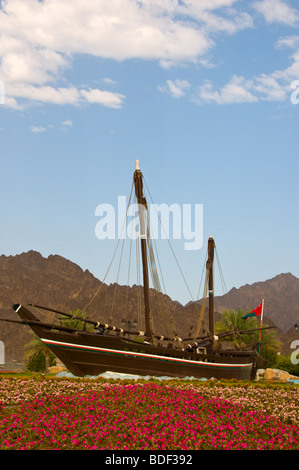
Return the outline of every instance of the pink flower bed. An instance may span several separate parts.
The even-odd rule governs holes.
[[[0,449],[91,449],[158,450],[243,449],[249,450],[299,449],[299,429],[294,419],[279,419],[272,415],[270,410],[262,410],[238,401],[238,392],[228,398],[216,395],[221,389],[222,396],[227,387],[189,384],[177,382],[167,383],[144,382],[128,383],[88,381],[47,380],[41,381],[12,380],[2,379],[0,383],[0,392],[9,389],[14,390],[14,399],[8,400],[4,393],[0,395],[4,397],[0,422]],[[19,396],[24,398],[17,399],[16,385],[19,385]],[[262,390],[255,389],[256,395],[262,394]],[[246,387],[239,386],[245,395]],[[229,390],[238,389],[238,387],[228,387]]]

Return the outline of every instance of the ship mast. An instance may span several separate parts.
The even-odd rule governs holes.
[[[208,242],[208,257],[206,265],[207,270],[209,270],[209,282],[208,286],[209,290],[209,331],[212,337],[214,337],[214,287],[213,270],[214,252],[215,244],[214,240],[212,236],[210,236]]]
[[[147,204],[146,199],[143,194],[143,176],[140,170],[139,166],[139,162],[140,161],[136,160],[136,168],[133,177],[135,188],[135,192],[139,208],[140,232],[143,273],[144,304],[145,312],[145,334],[147,338],[152,339],[153,335],[152,320],[150,309],[149,296],[149,278],[148,271],[147,252],[146,235],[147,226],[146,222],[147,212]]]

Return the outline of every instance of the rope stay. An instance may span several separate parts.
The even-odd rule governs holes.
[[[157,303],[160,314],[161,319],[169,337],[174,337],[175,335],[171,324],[167,321],[167,317],[165,314],[165,307],[168,308],[168,312],[169,314],[169,305],[165,304],[163,297],[157,294],[163,294],[163,290],[162,290],[159,277],[158,272],[156,265],[154,252],[153,245],[154,245],[155,250],[162,279],[164,294],[166,291],[159,258],[155,242],[154,243],[150,236],[150,224],[148,224],[147,229],[147,244],[148,252],[150,263],[149,263],[154,290]],[[168,318],[171,316],[168,314]]]
[[[95,299],[99,293],[107,277],[114,260],[116,253],[117,252],[121,237],[118,237],[118,239],[115,250],[112,257],[111,261],[109,265],[106,273],[99,287],[94,295],[91,299],[86,305],[83,309],[85,311],[89,306]],[[129,208],[133,190],[133,182],[132,185],[129,200],[126,211],[126,215],[127,217],[127,213]],[[122,226],[121,233],[122,235],[126,220],[126,217],[125,218],[125,219]]]
[[[196,329],[194,333],[193,338],[195,340],[199,334],[200,331],[202,326],[204,314],[205,312],[205,307],[207,296],[208,288],[208,284],[210,272],[209,268],[208,270],[207,268],[206,273],[204,287],[203,297],[202,299],[202,303],[199,316],[198,323]]]
[[[193,340],[195,340],[199,334],[199,333],[204,322],[204,318],[205,308],[207,296],[208,288],[209,272],[206,270],[202,300],[201,308],[199,314],[197,326],[195,331],[193,335]],[[201,277],[198,290],[197,299],[198,301],[200,293],[206,265],[206,263],[208,255],[208,250],[206,250],[205,259],[202,270]]]
[[[217,262],[220,276],[223,292],[223,294],[226,294],[227,292],[227,290],[224,277],[223,274],[220,262],[218,254],[216,247],[215,246],[215,250]]]
[[[200,331],[201,327],[204,322],[203,318],[204,316],[205,307],[208,291],[208,285],[210,273],[210,269],[207,265],[206,270],[204,289],[201,308],[198,323],[196,330],[194,334],[194,340],[198,335]],[[218,268],[221,282],[223,291],[224,294],[228,293],[227,292],[225,281],[218,254],[217,250],[215,245],[215,250]],[[199,299],[199,294],[202,281],[201,277],[201,280],[198,292],[198,297]],[[204,265],[202,273],[202,277],[203,277],[203,272],[205,267]],[[206,258],[207,260],[207,256],[206,254]]]
[[[165,235],[167,237],[165,237],[169,245],[175,260],[183,279],[189,293],[191,299],[194,303],[194,299],[193,297],[182,270],[174,251],[163,225],[161,221],[161,219],[159,214],[156,210],[158,217],[158,219]],[[151,200],[153,203],[155,209],[156,209],[156,205],[155,205],[146,182],[144,178],[144,180],[145,184]]]
[[[227,290],[225,281],[222,270],[218,254],[216,247],[215,246],[215,250],[218,267],[220,276],[220,278],[222,286],[223,294],[225,295],[227,294]],[[226,300],[228,304],[228,309],[231,309],[231,304],[228,296],[226,296]]]
[[[152,283],[161,321],[168,335],[168,339],[175,342],[179,339],[176,333],[171,310],[171,299],[167,296],[165,284],[155,239],[151,237],[151,221],[148,213],[146,219],[147,224],[146,229],[146,236],[147,240],[146,247],[148,257]],[[193,337],[194,342],[198,338],[200,331],[204,325],[204,332],[211,337],[211,334],[205,324],[204,317],[208,292],[208,285],[212,267],[208,267],[207,263],[204,264],[197,296],[198,301],[205,268],[206,265],[206,270],[202,303],[199,310],[199,305],[194,299],[171,243],[162,222],[157,206],[154,202],[145,179],[143,178],[150,199],[156,212],[161,229],[164,233],[166,239],[178,268],[180,272],[196,311],[198,320],[197,324]],[[126,224],[128,213],[131,203],[134,185],[133,181],[123,223],[112,258],[104,277],[103,280],[92,297],[82,310],[85,312],[99,294],[106,280],[111,268],[121,241],[122,240],[121,250],[111,308],[111,320],[113,314],[116,298],[116,293],[119,281],[120,269],[124,253],[124,244],[127,237],[123,235],[124,228],[128,229]],[[137,283],[136,287],[137,307],[137,323],[141,331],[146,330],[140,326],[144,321],[144,317],[141,313],[142,308],[142,287],[140,282],[141,262],[141,256],[138,243],[136,243],[136,269]],[[139,240],[133,232],[135,226],[131,223],[131,230],[128,266],[127,281],[128,288],[130,284],[130,276],[132,253],[132,240]],[[216,257],[219,268],[220,277],[223,289],[227,293],[225,282],[219,259],[217,250],[215,249]],[[123,307],[126,317],[129,312],[128,304],[129,289],[127,289],[125,300]],[[134,206],[138,207],[136,200],[136,194],[134,194]],[[76,319],[81,320],[74,315],[71,319]],[[190,329],[190,338],[191,334],[192,326]]]
[[[161,320],[167,332],[168,336],[175,339],[176,335],[168,297],[166,293],[166,289],[157,248],[155,240],[151,236],[151,229],[150,225],[149,214],[147,214],[147,230],[146,234],[147,238],[147,250],[152,283]],[[203,325],[205,323],[204,318],[205,308],[208,290],[209,270],[206,270],[203,297],[201,306],[195,301],[189,287],[177,257],[164,227],[162,223],[161,218],[144,177],[143,178],[146,189],[157,215],[158,221],[167,241],[173,256],[197,313],[198,320],[196,329],[193,336],[194,340],[198,336]],[[120,271],[120,266],[123,258],[125,237],[119,236],[113,256],[103,280],[93,296],[85,306],[84,309],[85,312],[98,295],[109,273],[122,238],[122,245],[115,287],[111,309],[111,316],[112,316],[115,303]],[[141,256],[139,252],[138,245],[136,243],[136,269],[137,283],[136,287],[137,305],[137,320],[139,327],[144,320],[143,315],[141,315],[142,299],[142,292],[140,280],[141,274]],[[131,227],[132,232],[130,238],[129,258],[127,278],[127,286],[130,286],[130,271],[132,267],[131,259],[133,253],[132,246],[133,234],[133,223]],[[126,222],[129,208],[131,203],[134,185],[133,181],[121,232],[122,235]],[[224,277],[221,268],[217,251],[216,256],[218,262],[222,285],[225,287]],[[128,299],[129,291],[127,291],[124,306],[126,316],[128,312]],[[203,268],[197,299],[198,299],[204,273],[204,266]],[[134,204],[137,206],[135,193],[134,198]]]

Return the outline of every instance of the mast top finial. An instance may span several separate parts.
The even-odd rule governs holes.
[[[135,168],[136,170],[140,170],[139,161],[140,160],[136,160],[135,163]]]

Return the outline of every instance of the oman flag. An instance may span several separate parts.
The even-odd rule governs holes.
[[[243,316],[242,319],[247,319],[248,317],[252,317],[261,315],[263,310],[263,301],[258,307],[250,312]]]

